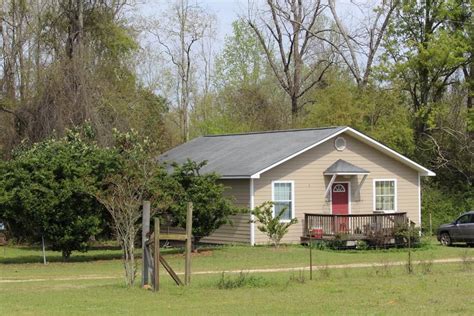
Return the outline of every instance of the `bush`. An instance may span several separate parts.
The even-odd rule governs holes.
[[[108,172],[117,168],[115,156],[110,150],[99,148],[92,139],[93,134],[89,126],[80,129],[67,131],[66,137],[60,138],[52,138],[36,144],[30,147],[23,146],[14,153],[13,158],[0,166],[0,218],[7,223],[11,233],[14,237],[34,242],[41,241],[42,235],[51,249],[61,251],[64,259],[68,258],[73,250],[86,251],[91,237],[97,235],[103,226],[105,213],[99,203],[88,192],[92,190],[97,190],[102,180]]]
[[[252,222],[257,222],[261,224],[257,228],[263,233],[267,235],[275,247],[279,246],[281,240],[288,231],[289,227],[297,222],[296,218],[291,219],[290,221],[284,222],[280,221],[282,216],[286,210],[284,207],[279,214],[274,215],[272,202],[265,202],[254,209],[252,212],[256,219]]]
[[[365,250],[369,249],[369,246],[367,242],[363,240],[357,240],[356,245],[356,249],[361,250]]]
[[[193,202],[193,215],[192,232],[196,243],[202,238],[208,236],[224,224],[232,224],[230,217],[242,211],[234,205],[232,200],[224,196],[225,186],[219,183],[219,177],[216,173],[204,174],[200,174],[200,170],[207,162],[198,163],[189,160],[181,165],[174,165],[174,171],[165,185],[163,189],[167,198],[173,201],[167,210],[171,215],[171,224],[184,228],[186,228],[187,202]]]
[[[408,241],[410,241],[410,247],[421,247],[420,238],[421,240],[420,233],[420,228],[416,227],[411,227],[409,223],[396,223],[394,230],[395,242],[397,247],[404,247],[408,246]]]

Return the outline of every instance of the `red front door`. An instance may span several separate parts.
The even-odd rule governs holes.
[[[349,200],[348,183],[334,183],[332,187],[332,212],[334,215],[338,215],[349,214]]]
[[[332,187],[332,215],[345,215],[349,214],[349,188],[348,183],[334,183]],[[334,224],[334,229],[336,233],[341,233],[348,232],[349,229],[348,224],[348,217],[344,218],[336,218]]]

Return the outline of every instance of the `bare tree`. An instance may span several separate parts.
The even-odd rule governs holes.
[[[195,45],[207,36],[213,22],[213,17],[200,6],[197,4],[192,4],[187,0],[180,0],[170,6],[164,18],[154,22],[149,28],[149,32],[154,36],[176,69],[178,81],[176,85],[177,105],[179,116],[182,141],[186,142],[189,138],[189,114],[191,106],[192,93],[195,88],[193,80],[193,73],[197,64],[198,57],[195,54]]]
[[[142,205],[144,199],[150,200],[153,196],[154,191],[157,187],[158,176],[160,169],[154,158],[155,146],[148,138],[140,139],[137,131],[133,130],[125,133],[121,133],[115,130],[115,134],[116,142],[115,147],[119,154],[119,158],[123,164],[123,168],[114,174],[104,180],[105,190],[98,192],[92,192],[99,202],[107,209],[111,216],[113,221],[113,228],[123,252],[123,262],[125,273],[125,279],[127,286],[133,286],[136,277],[137,269],[137,264],[135,258],[135,243],[141,224],[140,219],[142,215]]]
[[[336,6],[336,0],[328,0],[329,7],[338,31],[342,38],[342,46],[335,43],[331,43],[347,66],[354,77],[359,87],[365,87],[369,80],[373,68],[373,64],[381,42],[389,23],[392,14],[400,2],[399,0],[384,0],[374,8],[368,7],[366,0],[363,9],[363,4],[359,4],[355,1],[351,1],[353,6],[361,11],[361,13],[372,12],[359,21],[359,25],[352,26],[353,33],[349,31],[349,26],[345,24],[339,16]]]
[[[248,23],[255,32],[264,50],[270,66],[280,85],[289,96],[291,100],[291,110],[294,121],[305,103],[299,102],[307,92],[322,80],[325,73],[332,64],[332,60],[324,54],[319,55],[315,50],[318,44],[318,36],[322,37],[330,30],[320,27],[323,20],[323,14],[326,7],[321,0],[267,0],[264,10],[256,10],[257,18],[248,17]],[[272,51],[276,46],[276,52]]]

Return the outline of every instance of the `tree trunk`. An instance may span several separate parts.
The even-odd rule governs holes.
[[[15,75],[14,62],[15,58],[14,53],[15,33],[15,29],[9,25],[7,18],[7,12],[15,10],[15,1],[12,1],[11,4],[12,8],[9,8],[8,1],[3,1],[2,6],[2,10],[4,14],[2,21],[1,20],[2,25],[1,29],[3,46],[3,63],[4,61],[3,70],[3,81],[4,85],[3,90],[6,96],[10,101],[14,101],[16,93],[15,88]],[[14,26],[14,21],[9,21],[13,24]]]
[[[291,98],[291,107],[292,119],[292,123],[293,125],[297,123],[298,116],[299,112],[298,103],[298,98],[294,95],[292,95]]]
[[[135,260],[134,255],[134,234],[129,232],[130,233],[130,237],[123,237],[121,241],[122,245],[123,253],[123,263],[125,271],[125,282],[128,287],[132,287],[134,285],[136,274],[136,269],[137,269]]]

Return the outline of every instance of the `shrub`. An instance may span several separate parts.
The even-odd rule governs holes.
[[[0,217],[7,223],[11,233],[14,237],[34,242],[41,241],[42,235],[51,249],[61,251],[64,259],[67,259],[73,250],[86,251],[90,238],[98,234],[105,223],[104,210],[98,202],[88,192],[99,188],[107,173],[118,168],[114,153],[110,150],[99,148],[93,140],[93,132],[87,125],[80,129],[66,131],[66,136],[61,138],[52,138],[28,147],[23,145],[14,153],[13,158],[0,166]]]
[[[284,222],[280,219],[286,210],[284,207],[278,214],[274,214],[273,208],[274,204],[271,202],[265,202],[254,209],[252,212],[256,219],[252,222],[257,222],[261,224],[257,228],[263,233],[267,235],[275,247],[279,246],[281,240],[288,231],[289,227],[297,222],[296,218]]]
[[[217,229],[224,224],[232,224],[230,217],[243,211],[234,206],[232,200],[224,196],[225,186],[219,183],[219,177],[216,173],[200,174],[201,168],[205,166],[206,162],[199,163],[188,160],[187,162],[181,165],[174,165],[174,170],[164,189],[166,195],[174,202],[170,204],[167,210],[171,216],[171,224],[184,228],[186,228],[187,202],[193,202],[193,215],[192,232],[196,243],[202,238],[210,235]]]
[[[394,230],[394,233],[396,246],[408,246],[408,241],[410,241],[410,247],[418,247],[421,245],[420,240],[421,239],[420,234],[420,229],[417,227],[413,227],[408,223],[396,223]]]
[[[365,250],[369,249],[369,246],[367,242],[363,240],[357,240],[356,245],[356,249],[361,250]]]

